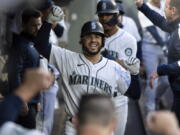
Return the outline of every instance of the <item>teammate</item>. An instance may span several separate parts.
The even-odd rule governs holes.
[[[117,6],[115,2],[114,1],[110,1],[102,0],[97,5],[97,11],[96,13],[98,14],[99,20],[103,26],[105,33],[105,46],[104,46],[108,53],[108,55],[112,56],[115,60],[118,60],[118,62],[133,74],[135,74],[134,75],[139,73],[139,69],[138,65],[135,69],[135,65],[136,65],[140,64],[138,63],[139,61],[135,58],[136,56],[137,48],[136,39],[128,33],[125,31],[119,28],[117,24],[118,24],[118,19],[119,11]],[[133,66],[128,66],[131,60],[132,64],[136,64]]]
[[[138,42],[142,41],[141,40],[141,37],[138,31],[137,25],[136,25],[135,21],[131,18],[125,15],[124,5],[123,1],[119,0],[116,0],[116,4],[117,4],[119,11],[119,15],[118,20],[119,24],[118,22],[119,27],[123,29],[133,36],[137,41]]]
[[[139,10],[143,12],[152,22],[163,30],[169,33],[170,35],[170,37],[168,41],[168,64],[171,64],[178,61],[180,58],[180,40],[178,32],[180,20],[180,1],[178,0],[166,0],[165,9],[165,15],[167,19],[160,15],[156,12],[150,9],[147,5],[143,3],[143,0],[135,0],[136,4]],[[180,85],[178,82],[180,81],[180,78],[178,74],[176,75],[169,75],[169,80],[173,93],[174,98],[172,110],[175,112],[177,117],[180,123],[180,97],[179,93]]]
[[[82,94],[89,93],[103,93],[111,96],[115,98],[119,98],[119,106],[127,104],[127,97],[123,96],[123,95],[129,86],[130,80],[130,74],[122,67],[117,63],[113,61],[107,59],[101,56],[100,50],[104,45],[104,31],[102,26],[99,22],[93,21],[89,21],[84,24],[81,30],[81,36],[80,43],[82,47],[83,54],[76,53],[56,46],[51,46],[49,51],[46,50],[49,46],[42,44],[42,48],[46,52],[50,52],[50,60],[49,58],[50,63],[56,66],[60,72],[62,79],[61,77],[62,92],[65,103],[65,107],[68,117],[65,127],[65,134],[70,135],[75,134],[75,130],[73,125],[71,121],[73,116],[74,116],[78,109],[79,101]],[[52,19],[58,17],[62,17],[58,14],[52,14]]]
[[[122,29],[118,27],[118,22],[119,10],[115,2],[114,1],[110,1],[102,0],[97,5],[97,12],[99,19],[100,23],[102,24],[105,31],[105,50],[106,48],[108,54],[112,57],[128,70],[131,74],[136,75],[139,73],[139,69],[140,61],[136,58],[137,48],[137,43],[135,38],[131,35]],[[127,122],[128,106],[127,101],[126,103],[122,105],[118,104],[118,99],[119,98],[115,99],[115,106],[117,110],[118,120],[117,128],[115,132],[115,135],[124,135],[126,123]]]
[[[138,15],[140,23],[142,27],[143,33],[142,50],[143,62],[147,76],[147,81],[144,94],[144,98],[145,100],[144,105],[145,113],[147,113],[156,109],[159,101],[160,99],[160,94],[158,93],[164,93],[168,87],[168,85],[167,78],[163,78],[159,79],[159,82],[157,82],[155,87],[153,89],[149,87],[150,76],[152,72],[156,69],[159,64],[165,64],[167,63],[167,59],[164,53],[162,48],[166,45],[164,43],[166,39],[166,33],[153,24],[147,17],[140,12],[138,12]],[[147,3],[148,6],[153,10],[159,13],[159,14],[163,14],[162,7],[160,1],[161,0],[149,0]],[[157,89],[158,89],[158,91],[154,91]],[[152,64],[151,65],[151,66],[148,65]]]
[[[110,96],[104,95],[95,94],[91,94],[89,95],[83,95],[80,101],[79,110],[77,114],[77,121],[76,123],[77,135],[112,135],[113,132],[116,126],[116,119],[115,112],[115,108]]]
[[[10,92],[11,94],[23,81],[23,75],[24,71],[28,68],[35,68],[39,67],[39,64],[40,56],[37,50],[35,49],[33,39],[34,38],[36,37],[39,30],[42,24],[41,17],[41,13],[37,10],[33,9],[29,8],[31,9],[25,9],[22,14],[22,25],[23,29],[21,33],[18,35],[14,35],[13,40],[13,44],[8,57],[8,80]],[[40,100],[40,95],[38,95],[32,99],[29,103],[25,103],[25,104],[22,108],[23,112],[18,119],[18,123],[24,126],[24,127],[32,129],[36,127],[36,123],[35,121],[36,115],[38,111],[38,108]]]
[[[136,39],[137,45],[137,58],[139,58],[141,62],[141,66],[143,66],[141,59],[142,61],[142,47],[140,34],[139,34],[137,26],[134,20],[131,18],[125,15],[124,5],[123,1],[119,0],[116,0],[116,3],[118,7],[119,11],[118,22],[118,26],[122,29],[126,31],[130,34]],[[127,96],[132,99],[136,100],[140,98],[141,92],[140,80],[139,75],[132,75],[131,78],[131,84],[127,92],[126,93]]]

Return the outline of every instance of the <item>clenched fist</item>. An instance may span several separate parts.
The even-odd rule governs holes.
[[[135,0],[135,3],[137,7],[141,7],[143,3],[143,0]]]
[[[58,6],[54,5],[52,8],[52,9],[48,16],[46,22],[47,20],[47,22],[52,24],[57,23],[64,19],[64,13],[62,9]]]
[[[47,89],[48,88],[52,85],[54,81],[53,76],[49,71],[45,71],[42,69],[28,69],[25,74],[24,76],[24,80],[22,84],[20,86],[15,92],[15,94],[21,98],[25,103],[27,102],[38,93],[42,91]]]

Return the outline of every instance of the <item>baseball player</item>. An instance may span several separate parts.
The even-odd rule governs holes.
[[[142,47],[140,34],[139,34],[137,26],[134,20],[131,18],[125,15],[124,5],[123,1],[119,0],[117,0],[115,1],[117,5],[119,10],[118,25],[120,28],[126,31],[130,34],[136,39],[137,43],[137,59],[138,57],[141,61],[142,59]],[[140,98],[141,92],[140,80],[139,75],[133,76],[135,75],[131,76],[131,84],[126,94],[129,98],[136,100]],[[141,64],[142,66],[142,63]]]
[[[123,96],[129,85],[130,81],[130,77],[129,73],[123,68],[115,62],[102,57],[100,54],[100,51],[102,47],[104,35],[103,29],[100,23],[96,22],[88,22],[84,24],[81,33],[81,38],[80,42],[83,50],[83,54],[76,53],[63,49],[54,46],[51,51],[50,63],[56,65],[59,69],[61,73],[62,77],[62,91],[64,98],[66,106],[66,111],[68,115],[68,119],[66,123],[65,134],[72,134],[73,126],[71,120],[75,113],[77,112],[79,100],[82,94],[89,93],[104,93],[110,95],[115,99],[118,98],[118,106],[122,106],[127,103],[127,97]]]
[[[118,21],[119,11],[117,6],[115,2],[113,1],[109,1],[103,0],[97,3],[97,11],[96,13],[98,14],[99,20],[103,26],[105,31],[105,48],[107,51],[108,55],[110,55],[132,74],[135,75],[139,73],[139,67],[140,61],[136,58],[137,46],[137,42],[135,38],[127,32],[122,29],[118,27]],[[115,132],[115,135],[124,135],[126,123],[127,121],[128,108],[128,104],[123,104],[123,106],[118,103],[118,98],[115,103],[115,107],[117,108],[118,122],[117,126],[118,126]]]
[[[167,78],[163,78],[159,79],[159,83],[156,82],[156,86],[152,89],[148,84],[149,84],[149,79],[152,72],[156,69],[159,64],[163,64],[167,63],[167,59],[163,52],[164,41],[166,40],[166,33],[152,23],[143,13],[139,12],[138,11],[138,15],[140,23],[142,27],[143,32],[142,49],[142,54],[143,62],[147,76],[147,84],[145,88],[144,94],[144,98],[145,100],[144,105],[145,113],[147,113],[156,109],[157,107],[156,101],[159,102],[157,101],[161,98],[160,97],[168,87],[168,85]],[[153,10],[160,14],[163,14],[163,10],[162,12],[160,0],[149,0],[147,3],[148,6]],[[158,89],[157,93],[156,93],[155,89]]]
[[[80,99],[82,94],[91,93],[103,93],[112,96],[113,100],[117,98],[119,99],[118,103],[120,107],[122,105],[127,104],[127,98],[123,95],[126,91],[129,86],[130,82],[130,75],[128,71],[127,71],[117,63],[113,61],[107,59],[101,56],[100,50],[104,45],[104,31],[102,26],[99,22],[91,21],[84,24],[81,31],[81,36],[80,43],[82,46],[83,54],[76,53],[56,46],[50,46],[46,45],[41,48],[46,52],[50,52],[50,57],[49,60],[50,64],[55,65],[58,70],[59,70],[62,77],[60,79],[63,97],[65,102],[65,109],[68,116],[65,127],[65,134],[70,135],[74,135],[75,131],[74,127],[72,123],[72,119],[77,111]],[[60,13],[62,9],[60,9],[50,13],[49,18],[53,23],[56,22],[57,18],[62,17]],[[43,51],[41,54],[45,54]],[[46,50],[49,49],[49,51]]]

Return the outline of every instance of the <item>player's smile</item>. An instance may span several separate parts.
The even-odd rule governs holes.
[[[88,48],[91,50],[97,50],[99,45],[96,43],[92,42],[88,44]]]
[[[101,45],[101,39],[102,41],[101,36],[93,34],[90,35],[88,35],[86,39],[87,43],[86,41],[87,45],[85,46],[90,50],[88,51],[92,51],[93,52],[98,50],[98,49]]]
[[[82,41],[83,41],[83,50],[87,52],[92,55],[99,53],[100,50],[102,45],[102,37],[100,35],[94,34],[91,34],[87,35],[84,37]]]

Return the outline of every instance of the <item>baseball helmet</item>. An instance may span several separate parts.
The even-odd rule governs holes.
[[[97,5],[97,9],[96,13],[98,14],[102,14],[104,13],[107,14],[105,13],[114,14],[119,14],[119,10],[116,3],[112,0],[102,0],[100,1],[99,1]]]
[[[94,33],[101,35],[102,37],[106,36],[104,35],[104,31],[103,27],[100,22],[96,21],[90,21],[86,22],[83,26],[81,30],[81,37],[83,37],[89,34]]]
[[[117,4],[119,10],[119,14],[122,15],[125,13],[123,3],[124,2],[120,0],[116,0],[116,4]]]

